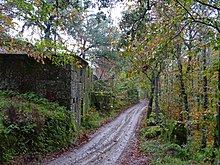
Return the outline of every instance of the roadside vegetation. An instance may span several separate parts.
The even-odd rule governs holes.
[[[3,164],[9,161],[16,157],[14,156],[20,155],[24,161],[29,161],[39,156],[39,160],[41,155],[53,152],[61,149],[67,146],[75,143],[77,139],[76,133],[75,122],[72,114],[63,107],[55,103],[52,103],[45,99],[40,97],[33,93],[28,93],[22,94],[12,91],[7,90],[3,91],[1,89],[0,94],[0,159],[0,163]],[[19,160],[19,158],[15,158]]]
[[[132,84],[132,85],[128,82],[130,82],[129,78],[124,78],[122,82],[119,78],[118,80],[114,80],[114,86],[112,82],[100,80],[94,82],[94,85],[93,90],[91,93],[91,107],[87,114],[82,118],[82,125],[83,129],[88,130],[92,130],[97,128],[101,125],[113,119],[114,118],[121,112],[133,104],[139,102],[139,94],[137,90],[137,87]],[[120,83],[118,82],[116,81],[120,81]]]
[[[205,148],[201,148],[200,140],[196,136],[192,137],[188,141],[184,141],[186,134],[186,127],[182,127],[180,122],[174,120],[167,122],[162,114],[160,114],[159,122],[156,126],[156,123],[155,113],[152,113],[149,119],[143,119],[142,122],[141,129],[139,130],[140,142],[140,150],[147,155],[151,157],[151,164],[160,165],[166,164],[171,165],[176,164],[181,165],[196,164],[201,165],[199,164],[207,165],[212,164],[216,164],[218,156],[218,150],[212,146],[209,146]]]

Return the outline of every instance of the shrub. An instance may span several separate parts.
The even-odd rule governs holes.
[[[139,101],[139,97],[137,88],[134,87],[132,88],[127,91],[128,95],[128,101],[131,103],[137,103]]]
[[[107,113],[105,112],[110,112],[110,109],[111,111],[113,106],[112,103],[113,105],[113,100],[112,93],[110,92],[94,92],[94,90],[91,94],[91,105],[95,107],[98,111],[104,112]]]
[[[159,136],[161,134],[161,130],[160,126],[149,126],[141,128],[140,133],[141,133],[141,137],[148,138],[153,138]]]
[[[60,106],[57,104],[48,102],[46,99],[41,98],[33,93],[21,94],[11,91],[0,91],[0,156],[1,164],[10,160],[15,156],[19,154],[46,153],[52,152],[60,149],[70,144],[74,143],[76,136],[76,131],[74,121],[71,112],[67,111],[65,107]]]
[[[101,120],[102,120],[99,112],[94,109],[96,108],[90,108],[89,112],[82,118],[82,128],[83,126],[86,130],[90,130],[95,129],[100,126],[101,122]]]

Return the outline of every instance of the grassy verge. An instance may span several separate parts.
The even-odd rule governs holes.
[[[187,142],[187,143],[181,145],[177,143],[176,142],[172,137],[172,131],[174,127],[170,126],[170,123],[175,124],[171,122],[168,124],[163,123],[165,122],[159,122],[161,123],[157,125],[151,123],[154,123],[154,116],[149,119],[150,120],[143,119],[139,133],[140,137],[140,145],[141,151],[149,155],[151,155],[152,159],[152,160],[151,164],[160,165],[165,165],[163,164],[171,165],[175,164],[182,165],[194,164],[203,165],[214,164],[215,160],[215,156],[218,152],[213,148],[211,147],[202,149],[198,144],[198,142],[192,140]]]
[[[93,107],[92,106],[84,118],[83,116],[81,129],[87,131],[87,130],[91,131],[96,129],[98,128],[107,122],[111,121],[113,119],[119,115],[122,112],[128,108],[128,107],[133,105],[134,103],[133,104],[129,103],[127,103],[120,101],[122,102],[118,102],[113,109],[107,112],[99,111],[98,111]]]

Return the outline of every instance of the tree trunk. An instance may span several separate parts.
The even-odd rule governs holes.
[[[216,138],[214,139],[219,142],[215,143],[217,144],[218,148],[220,148],[220,123],[219,125],[220,119],[220,112],[218,112],[217,126],[218,134],[218,138]],[[219,63],[218,70],[218,91],[220,91],[220,61],[217,62],[219,62],[218,65]],[[217,105],[218,107],[220,103],[220,96],[218,96],[218,100]],[[219,60],[220,58],[220,53],[219,55]],[[219,111],[219,108],[218,109]]]
[[[150,116],[152,112],[153,100],[154,96],[155,84],[155,77],[154,75],[151,81],[151,88],[149,101],[148,105],[147,118],[147,120]]]
[[[202,56],[203,72],[204,76],[203,74],[203,114],[204,112],[203,118],[204,122],[206,120],[205,111],[206,111],[208,106],[207,107],[208,101],[207,86],[207,77],[204,73],[206,69],[207,62],[206,57],[206,49],[203,49]],[[202,129],[202,148],[206,148],[207,137],[206,135],[207,129],[206,131],[206,126],[207,125],[203,124]]]
[[[155,87],[155,109],[156,119],[156,123],[158,123],[159,119],[159,97],[158,99],[159,95],[159,91],[158,87],[159,89],[158,83],[159,79],[159,75],[157,76],[155,76],[155,83],[154,81]]]
[[[186,92],[185,86],[183,78],[183,73],[182,64],[180,58],[181,53],[181,49],[180,45],[177,45],[177,57],[178,55],[177,61],[179,73],[178,77],[179,79],[180,84],[181,96],[183,102],[184,110],[184,116],[181,117],[182,120],[186,119],[187,121],[189,118],[189,111],[188,98]]]

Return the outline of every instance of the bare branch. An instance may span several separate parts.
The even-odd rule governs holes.
[[[198,23],[211,27],[215,29],[220,33],[220,29],[218,28],[219,27],[212,24],[202,21],[194,19],[193,20],[192,22]],[[216,25],[217,25],[217,24],[216,23]]]
[[[217,22],[210,21],[210,19],[206,18],[211,22],[213,23],[208,23],[204,21],[202,21],[198,19],[193,17],[193,16],[187,8],[177,0],[175,0],[189,15],[192,20],[191,22],[199,23],[213,28],[216,29],[220,34],[220,30],[217,24]]]
[[[197,2],[203,5],[213,8],[217,10],[220,10],[220,8],[216,6],[205,3],[199,0],[194,0]]]

